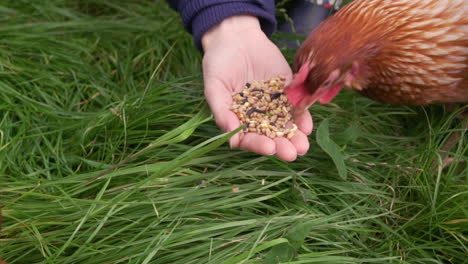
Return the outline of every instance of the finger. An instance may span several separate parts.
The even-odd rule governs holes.
[[[223,113],[225,114],[214,114],[215,121],[218,126],[224,131],[222,132],[230,132],[236,129],[240,126],[240,122],[237,116],[231,111],[227,111]],[[240,139],[239,132],[234,135],[229,139],[229,143],[231,148],[235,148],[239,147]]]
[[[295,147],[290,141],[285,138],[281,137],[277,138],[275,138],[274,141],[276,144],[276,156],[281,159],[289,162],[294,161],[297,157],[297,152]]]
[[[297,155],[302,155],[306,154],[309,149],[310,145],[307,135],[305,135],[302,131],[298,130],[295,134],[290,140],[291,142],[294,146],[297,152]]]
[[[265,136],[263,136],[253,133],[247,133],[240,137],[240,142],[239,147],[242,149],[249,151],[254,152],[261,155],[272,155],[275,153],[276,149],[275,142],[271,139]]]
[[[230,132],[236,129],[240,126],[240,123],[238,118],[233,112],[229,111],[228,110],[224,116],[215,115],[215,120],[219,127],[225,132]],[[235,148],[239,147],[240,139],[240,132],[232,136],[229,141],[230,145],[231,148]]]
[[[300,113],[294,112],[294,121],[297,126],[298,126],[299,130],[303,132],[305,135],[309,135],[312,133],[313,127],[313,120],[309,110],[306,110]]]

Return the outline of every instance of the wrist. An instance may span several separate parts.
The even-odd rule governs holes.
[[[263,34],[263,30],[262,32],[259,21],[257,17],[249,15],[235,15],[237,16],[232,16],[225,19],[220,23],[216,25],[209,30],[202,36],[201,41],[202,46],[204,50],[207,50],[212,43],[217,42],[217,40],[228,38],[230,36],[237,36],[246,31],[255,31],[259,32]]]

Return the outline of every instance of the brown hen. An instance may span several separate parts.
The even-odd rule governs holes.
[[[307,108],[316,101],[327,103],[333,99],[343,86],[358,91],[362,94],[384,103],[418,105],[437,103],[468,102],[468,0],[355,0],[326,20],[315,29],[301,46],[295,59],[295,78],[286,91],[290,101],[298,108]]]

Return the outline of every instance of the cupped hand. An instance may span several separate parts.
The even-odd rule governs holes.
[[[286,84],[292,80],[292,73],[290,67],[278,48],[264,34],[256,17],[245,15],[229,17],[210,30],[202,37],[202,45],[204,50],[203,67],[205,96],[218,126],[225,132],[233,131],[241,125],[237,116],[230,109],[232,102],[232,92],[239,92],[243,89],[246,82],[268,79],[280,75],[286,76]],[[305,154],[309,148],[309,144],[307,136],[311,133],[313,126],[312,118],[309,111],[294,114],[294,121],[299,128],[291,140],[281,137],[272,139],[268,137],[254,133],[238,133],[229,140],[232,148],[239,148],[263,155],[275,155],[284,161],[293,161],[300,155]]]

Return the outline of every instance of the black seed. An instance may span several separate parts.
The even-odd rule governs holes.
[[[276,126],[276,124],[272,122],[270,122],[271,127],[272,126]]]
[[[270,97],[273,99],[277,99],[284,93],[273,93],[275,94],[271,94]]]
[[[244,93],[242,92],[241,92],[238,94],[242,97],[244,97]]]
[[[251,84],[248,82],[244,85],[248,88],[250,88]]]
[[[259,92],[263,93],[265,91],[258,89],[253,89],[252,92]]]
[[[255,112],[260,113],[264,113],[267,111],[260,110],[254,107],[250,109],[249,109],[246,114],[250,117],[250,115],[254,113]]]

